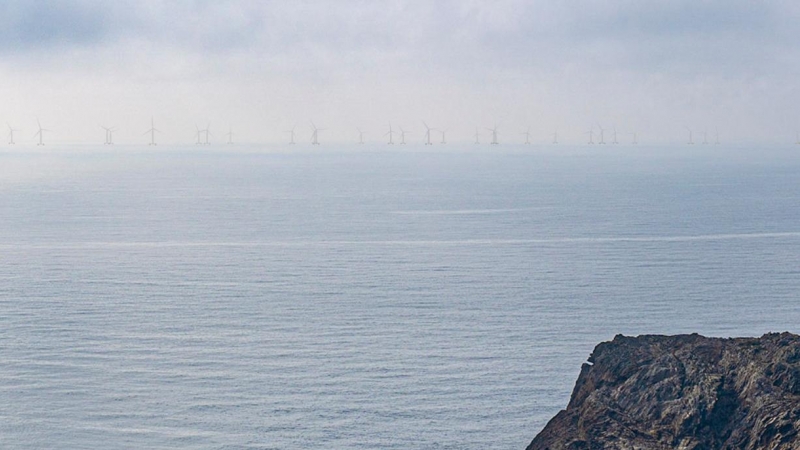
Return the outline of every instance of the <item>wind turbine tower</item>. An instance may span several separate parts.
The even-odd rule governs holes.
[[[618,145],[619,143],[617,139],[617,131],[615,127],[613,127],[613,140],[612,144]]]
[[[479,141],[480,135],[478,130],[476,127],[475,136],[474,134],[475,140],[474,144],[480,144],[480,139]]]
[[[112,132],[114,131],[113,127],[111,128],[100,125],[100,127],[104,129],[105,131],[105,140],[104,145],[113,145],[113,139]]]
[[[694,145],[693,139],[693,135],[692,130],[687,127],[687,131],[689,132],[689,139],[687,143],[687,145]]]
[[[425,145],[432,145],[431,138],[431,132],[432,130],[424,121],[422,122],[426,129],[425,140]]]
[[[357,128],[357,129],[359,133],[359,140],[358,144],[361,145],[363,145],[364,144],[363,135],[364,134],[362,130],[359,128]]]
[[[492,140],[490,144],[493,145],[499,145],[498,139],[497,126],[496,124],[493,128],[487,128],[488,131],[491,131],[492,135]]]
[[[633,136],[633,140],[632,144],[634,145],[638,145],[638,139],[637,132],[633,132],[632,134]]]
[[[9,134],[8,133],[9,140],[8,144],[11,145],[15,145],[14,136],[14,131],[19,131],[19,130],[12,128],[10,124],[7,123]]]
[[[285,133],[289,133],[290,135],[290,140],[289,145],[294,145],[295,143],[294,137],[295,135],[295,130],[296,126],[293,126],[293,128],[289,130],[286,130]]]
[[[552,144],[558,144],[558,132],[556,129],[553,136],[554,136]]]
[[[387,144],[388,145],[394,145],[393,138],[394,132],[391,124],[389,124],[389,130],[385,135],[385,136],[388,135],[389,136],[389,140]]]
[[[402,145],[406,145],[405,139],[405,135],[409,132],[405,131],[401,126],[400,128],[400,132],[401,140],[400,144]]]
[[[39,143],[38,141],[37,146],[44,146],[43,138],[44,132],[48,132],[51,130],[43,129],[37,117],[38,132],[33,136],[39,138]]]
[[[529,145],[531,144],[530,139],[530,127],[529,127],[526,132],[522,133],[526,138],[524,143],[525,145]]]
[[[715,145],[720,145],[719,134],[718,128],[715,128]]]
[[[227,143],[228,145],[232,145],[234,144],[233,139],[234,134],[232,130],[232,126],[229,126],[229,132],[225,134],[228,138],[228,142]]]
[[[144,135],[149,134],[151,135],[151,140],[149,144],[147,145],[152,146],[156,146],[157,144],[155,140],[155,133],[158,132],[160,133],[160,130],[155,129],[154,124],[154,118],[151,117],[151,128],[144,133],[143,132]]]
[[[199,126],[196,125],[196,141],[195,145],[202,145],[201,136],[203,130],[200,129]]]
[[[204,145],[210,145],[210,142],[209,138],[211,133],[210,132],[210,123],[209,123],[204,131],[205,133],[205,140]]]
[[[600,139],[598,143],[602,145],[603,145],[607,144],[604,142],[604,131],[605,131],[599,123],[598,126],[600,130]]]
[[[446,134],[447,130],[445,129],[443,130],[441,130],[442,138],[440,142],[441,145],[447,144],[446,138]]]
[[[588,131],[585,133],[589,135],[589,139],[588,144],[593,145],[595,144],[593,140],[593,127]]]
[[[312,128],[312,145],[320,145],[319,141],[318,140],[318,132],[323,130],[318,128],[317,128],[313,122],[311,122]]]

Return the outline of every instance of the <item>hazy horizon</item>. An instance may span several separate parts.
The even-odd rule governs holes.
[[[796,21],[800,18],[800,5],[785,1],[762,3],[727,1],[588,2],[566,5],[561,2],[489,1],[293,2],[289,3],[177,1],[50,1],[36,2],[8,1],[0,9],[4,41],[0,77],[0,121],[20,130],[14,134],[17,143],[33,143],[37,117],[48,130],[47,143],[102,142],[102,125],[116,127],[115,142],[146,145],[150,118],[154,116],[161,144],[193,144],[195,127],[211,124],[212,140],[220,144],[231,126],[239,142],[287,142],[286,130],[296,124],[298,144],[310,140],[310,121],[325,129],[320,142],[356,142],[360,126],[368,142],[382,142],[389,123],[409,130],[408,143],[422,142],[423,122],[448,132],[448,142],[471,142],[476,128],[481,129],[483,143],[489,141],[486,128],[498,124],[501,143],[521,143],[530,126],[532,143],[549,143],[555,129],[564,143],[582,144],[590,127],[618,128],[620,143],[628,142],[635,130],[643,143],[684,143],[690,127],[698,144],[705,128],[712,142],[717,128],[724,143],[750,142],[793,143],[800,128],[796,109],[800,92]]]

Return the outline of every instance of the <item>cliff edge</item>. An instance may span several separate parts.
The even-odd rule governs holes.
[[[559,412],[533,440],[527,450],[634,449],[638,450],[663,449],[710,450],[715,449],[800,449],[800,336],[783,333],[765,335],[760,338],[708,338],[698,335],[615,337],[612,341],[599,344],[583,366],[566,409]]]

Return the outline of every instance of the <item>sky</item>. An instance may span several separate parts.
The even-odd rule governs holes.
[[[793,143],[800,128],[800,2],[741,0],[557,0],[398,0],[390,1],[148,0],[8,0],[0,1],[0,120],[18,129],[16,141],[33,143],[37,117],[48,130],[47,140],[56,143],[102,143],[105,134],[99,125],[116,127],[117,143],[145,143],[152,116],[162,143],[194,143],[196,128],[210,125],[212,141],[222,141],[231,127],[238,142],[284,143],[292,126],[300,143],[309,141],[311,122],[320,128],[320,142],[355,142],[360,127],[368,141],[383,142],[389,125],[407,130],[409,142],[421,142],[424,132],[422,121],[447,132],[448,141],[471,141],[477,129],[484,143],[489,137],[486,128],[497,126],[501,143],[521,143],[528,128],[533,142],[549,143],[557,130],[562,142],[584,143],[589,129],[605,128],[607,141],[616,127],[620,141],[630,141],[635,131],[643,143],[685,143],[690,128],[699,141],[704,130],[726,142]]]

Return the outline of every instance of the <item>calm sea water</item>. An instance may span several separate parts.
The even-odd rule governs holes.
[[[296,449],[315,447],[342,449],[523,449],[551,416],[565,406],[580,366],[597,342],[624,334],[697,332],[721,336],[757,335],[769,331],[800,331],[800,148],[512,147],[451,146],[388,152],[385,145],[356,150],[340,147],[211,148],[7,149],[0,151],[0,448]]]

